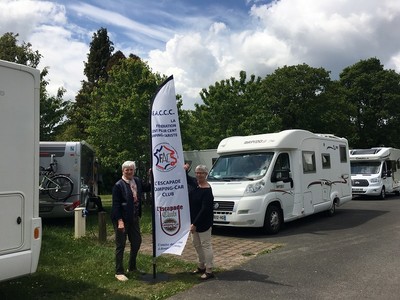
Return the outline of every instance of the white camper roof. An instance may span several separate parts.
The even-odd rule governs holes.
[[[362,149],[356,149],[350,150],[350,159],[357,160],[376,160],[383,159],[389,157],[391,153],[394,149],[393,148],[385,147],[374,147],[376,148]]]
[[[305,139],[314,138],[341,141],[345,141],[345,139],[329,134],[315,134],[305,130],[297,129],[292,129],[274,133],[246,136],[236,136],[223,139],[219,144],[217,151],[218,154],[246,151],[258,151],[272,149],[298,149]]]

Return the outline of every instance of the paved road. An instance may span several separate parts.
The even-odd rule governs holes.
[[[277,236],[263,236],[248,230],[218,230],[215,234],[240,236],[243,238],[274,243],[283,243],[283,247],[268,254],[259,256],[244,264],[231,270],[218,274],[216,279],[202,283],[187,291],[169,299],[173,299],[322,299],[400,299],[400,197],[391,197],[384,200],[354,200],[339,208],[333,218],[320,214],[289,223]]]

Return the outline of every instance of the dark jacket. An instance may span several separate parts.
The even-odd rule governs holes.
[[[132,191],[129,184],[122,179],[121,179],[116,182],[113,188],[112,193],[112,206],[111,217],[113,221],[117,221],[119,219],[123,219],[124,223],[132,223],[134,216],[134,207],[133,196]],[[137,195],[139,203],[139,207],[138,216],[141,217],[142,211],[142,196],[143,192],[147,192],[151,190],[151,184],[143,181],[137,177],[133,177],[136,183],[137,187]]]
[[[214,199],[211,188],[202,188],[198,187],[196,178],[187,175],[187,177],[189,196],[190,212],[191,224],[196,225],[196,232],[202,232],[207,231],[213,224],[213,201]]]

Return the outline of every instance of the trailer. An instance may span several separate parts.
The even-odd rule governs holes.
[[[346,139],[327,134],[315,134],[308,131],[295,129],[280,132],[248,136],[239,136],[226,138],[220,142],[217,150],[219,157],[210,171],[208,177],[214,196],[214,225],[220,226],[243,227],[262,227],[266,233],[274,234],[279,231],[283,223],[291,221],[320,212],[326,211],[328,215],[333,215],[338,207],[351,200],[350,165],[348,155],[348,143]]]
[[[195,167],[199,165],[203,165],[207,166],[208,170],[210,170],[217,159],[218,157],[217,149],[206,149],[204,150],[199,150],[183,151],[185,163],[188,163],[190,166],[189,175],[194,176],[195,176],[194,171]]]
[[[39,161],[39,107],[40,71],[32,68],[0,60],[0,134],[1,138],[0,149],[0,168],[1,172],[0,191],[0,281],[6,280],[30,274],[36,272],[41,248],[42,224],[39,215],[39,194],[37,186],[39,179],[38,171]]]
[[[72,190],[69,196],[64,199],[55,199],[44,189],[40,194],[39,210],[41,218],[73,217],[73,212],[76,207],[84,207],[91,211],[95,210],[97,205],[101,200],[98,194],[99,168],[98,162],[93,149],[87,142],[83,141],[74,142],[70,141],[57,142],[51,141],[40,141],[40,168],[43,170],[49,169],[50,165],[55,166],[55,174],[64,176],[71,179],[72,183]]]
[[[374,147],[376,148],[364,149],[356,149],[350,150],[351,177],[352,183],[352,192],[353,196],[379,196],[380,199],[385,199],[387,193],[400,194],[400,149],[388,147]]]

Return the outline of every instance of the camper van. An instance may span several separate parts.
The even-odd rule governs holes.
[[[95,202],[99,199],[98,192],[98,163],[93,149],[87,142],[83,141],[74,142],[70,141],[64,142],[50,142],[40,141],[40,166],[41,170],[48,169],[51,164],[56,175],[61,175],[70,179],[72,186],[72,190],[66,199],[54,199],[46,190],[42,190],[39,196],[40,200],[39,210],[41,218],[74,217],[73,211],[77,207],[86,207],[87,203],[89,211],[95,209]]]
[[[398,149],[387,147],[375,147],[377,148],[365,149],[356,149],[350,150],[351,177],[352,183],[352,192],[353,196],[379,196],[380,200],[386,198],[386,193],[391,193],[400,194],[400,150]]]
[[[218,157],[217,149],[206,149],[204,150],[199,150],[183,151],[185,163],[188,163],[190,166],[189,175],[195,177],[194,170],[198,165],[206,165],[209,171],[217,159]]]
[[[37,186],[39,179],[38,169],[39,165],[39,105],[40,71],[29,67],[0,60],[0,135],[1,139],[0,148],[0,168],[1,172],[0,191],[0,281],[11,279],[36,272],[38,264],[41,246],[42,224],[39,215],[39,192]]]
[[[308,131],[295,129],[274,133],[249,136],[239,136],[226,138],[220,142],[217,151],[219,156],[209,173],[208,180],[212,188],[214,196],[214,225],[238,227],[262,227],[267,234],[276,234],[284,223],[319,212],[326,211],[329,215],[333,215],[337,206],[341,205],[352,199],[350,177],[350,165],[348,155],[348,143],[346,139],[327,134],[314,134]]]

